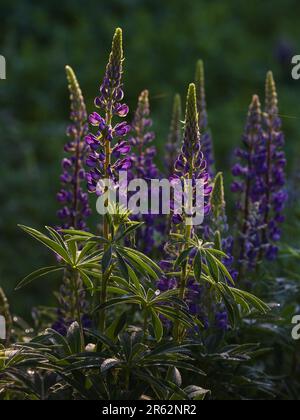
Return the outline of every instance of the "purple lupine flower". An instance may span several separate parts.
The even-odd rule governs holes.
[[[174,165],[179,153],[182,136],[182,111],[181,98],[179,94],[177,94],[174,99],[173,110],[168,140],[166,147],[166,151],[167,155],[165,161],[167,168],[167,176],[170,177],[174,172]]]
[[[139,96],[137,108],[132,124],[132,129],[130,141],[133,152],[131,156],[132,167],[129,176],[131,179],[136,178],[144,179],[149,185],[149,195],[150,197],[151,179],[159,179],[160,176],[159,171],[154,161],[156,154],[156,148],[152,144],[155,138],[155,133],[151,131],[152,123],[150,116],[149,91],[145,89]],[[146,224],[140,229],[138,241],[137,242],[138,247],[148,254],[152,252],[156,244],[155,237],[159,235],[159,230],[160,226],[158,222],[158,216],[152,215],[144,215],[142,219]]]
[[[262,244],[261,233],[263,225],[261,214],[261,204],[265,194],[265,185],[264,178],[266,171],[266,152],[264,144],[264,136],[262,124],[262,115],[259,97],[255,95],[250,106],[243,138],[244,149],[237,149],[235,154],[238,159],[232,170],[233,176],[239,179],[234,181],[231,187],[232,192],[239,194],[239,201],[237,204],[237,209],[240,216],[240,228],[238,234],[238,247],[240,251],[239,259],[241,263],[249,268],[255,267],[262,251]]]
[[[82,230],[86,230],[86,218],[91,215],[91,210],[89,206],[88,194],[83,190],[82,185],[85,178],[84,161],[86,154],[86,147],[84,138],[87,133],[87,115],[86,108],[80,87],[73,71],[68,65],[66,70],[70,93],[71,105],[71,111],[70,118],[72,123],[68,128],[67,133],[70,139],[64,148],[69,157],[64,158],[62,162],[62,174],[60,178],[62,186],[61,190],[57,193],[57,201],[63,206],[57,213],[62,222],[62,226],[58,229],[65,229],[72,228]]]
[[[201,145],[203,154],[205,159],[207,163],[207,169],[211,178],[214,176],[214,160],[213,143],[211,133],[208,127],[208,119],[206,99],[205,84],[205,79],[204,66],[203,61],[199,60],[197,63],[195,80],[197,96],[198,122],[200,132],[201,136]]]
[[[188,92],[186,111],[186,115],[182,149],[175,163],[174,173],[172,179],[180,180],[184,183],[187,179],[195,181],[199,179],[204,181],[205,206],[204,210],[206,214],[210,212],[210,195],[212,190],[210,183],[209,175],[206,170],[206,163],[202,152],[201,151],[200,134],[198,124],[198,116],[196,100],[196,88],[194,84],[190,84]],[[161,267],[166,274],[157,285],[162,290],[166,290],[181,287],[177,279],[166,275],[174,270],[174,261],[178,256],[178,250],[171,243],[167,243],[165,249],[167,259],[161,262]],[[186,293],[184,293],[184,299],[188,306],[191,313],[203,321],[206,319],[200,305],[201,302],[202,288],[196,283],[194,278],[188,277],[186,283]],[[185,214],[185,208],[181,214],[172,214],[172,230],[178,232],[185,227],[186,218],[192,216]],[[176,197],[173,197],[171,208],[176,199]]]
[[[286,159],[283,147],[285,143],[284,135],[282,131],[282,124],[279,116],[277,92],[275,83],[272,72],[267,73],[266,88],[266,96],[265,111],[263,119],[263,123],[265,136],[266,152],[266,166],[265,179],[266,193],[262,205],[264,226],[263,233],[263,240],[267,259],[272,260],[276,259],[278,248],[276,244],[280,241],[281,235],[280,225],[284,222],[284,217],[283,213],[288,197],[285,187],[286,179],[285,171],[286,165]]]
[[[122,80],[124,55],[123,57],[122,31],[119,27],[115,33],[112,45],[112,49],[106,69],[104,79],[100,88],[100,94],[95,100],[95,105],[100,111],[101,115],[97,112],[92,113],[89,117],[90,126],[98,128],[95,133],[89,133],[86,137],[86,143],[89,147],[90,153],[85,164],[90,168],[86,178],[89,192],[102,195],[103,191],[98,184],[101,179],[108,178],[117,183],[117,176],[120,171],[127,171],[131,166],[131,159],[126,157],[131,149],[124,139],[130,131],[131,127],[125,122],[113,124],[114,117],[125,118],[130,110],[127,105],[122,102],[124,97]]]
[[[196,100],[196,88],[195,84],[191,84],[189,88],[187,100],[186,116],[184,133],[182,149],[175,163],[175,170],[173,179],[182,181],[189,180],[193,181],[202,180],[204,187],[205,204],[204,213],[206,216],[210,210],[210,206],[209,199],[212,189],[210,185],[210,179],[209,174],[207,171],[207,163],[201,150],[200,135],[198,123],[198,116]],[[183,208],[183,214],[174,214],[172,220],[175,226],[182,223],[185,217],[191,217],[191,215],[186,215]],[[176,202],[176,197],[174,199]]]
[[[153,123],[150,117],[150,113],[149,94],[148,90],[144,90],[139,97],[138,104],[132,124],[132,135],[130,139],[130,143],[134,152],[132,155],[133,166],[132,171],[135,177],[147,180],[158,178],[159,172],[154,160],[156,153],[156,149],[152,144],[155,138],[155,134],[151,129]]]
[[[215,324],[218,329],[225,331],[227,331],[229,327],[229,320],[228,313],[225,311],[220,311],[222,312],[218,312],[215,317]]]

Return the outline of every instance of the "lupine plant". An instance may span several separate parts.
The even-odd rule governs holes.
[[[132,160],[132,167],[129,173],[129,179],[137,178],[145,180],[149,186],[149,195],[151,186],[150,181],[153,179],[160,179],[160,174],[154,160],[157,153],[156,147],[152,144],[155,138],[155,133],[151,130],[153,122],[150,116],[150,109],[149,94],[148,90],[144,90],[139,96],[137,108],[131,125],[130,142],[132,149],[131,162]],[[142,220],[146,221],[140,231],[139,238],[137,241],[137,247],[149,255],[157,243],[156,235],[157,237],[164,228],[162,224],[155,215],[145,215]]]
[[[61,226],[47,227],[44,232],[22,225],[22,230],[51,252],[54,264],[39,269],[22,280],[17,286],[19,290],[37,280],[47,281],[52,277],[61,282],[58,308],[37,308],[32,326],[11,315],[7,299],[0,288],[0,314],[5,317],[10,333],[0,349],[0,400],[177,400],[276,398],[284,387],[282,382],[263,358],[271,346],[264,338],[264,333],[276,315],[263,300],[242,289],[241,277],[265,257],[270,259],[278,252],[273,248],[281,236],[277,225],[283,222],[282,212],[285,199],[283,139],[278,112],[276,88],[270,73],[267,80],[266,106],[263,113],[258,96],[254,96],[250,107],[243,139],[243,148],[235,151],[239,162],[233,167],[233,175],[238,178],[232,185],[232,191],[240,194],[235,217],[240,221],[235,242],[227,218],[223,175],[215,172],[211,138],[207,124],[203,63],[197,63],[196,83],[188,85],[185,118],[182,122],[180,96],[175,97],[170,133],[166,147],[168,152],[166,170],[171,181],[192,185],[192,205],[196,203],[196,181],[201,180],[204,186],[205,235],[190,222],[194,216],[195,206],[186,207],[175,190],[171,197],[171,215],[164,218],[164,251],[155,249],[152,230],[156,220],[152,215],[135,217],[129,209],[112,201],[104,180],[110,180],[114,189],[120,190],[119,173],[125,171],[130,179],[140,177],[147,181],[160,177],[154,151],[149,145],[154,139],[151,126],[148,90],[142,92],[132,124],[122,121],[130,112],[124,101],[123,70],[124,59],[122,30],[117,28],[99,94],[94,103],[98,111],[88,116],[79,84],[71,68],[66,67],[71,99],[71,126],[67,133],[72,137],[65,147],[68,157],[63,160],[62,188],[56,198],[63,206],[58,215],[63,221]],[[104,199],[105,215],[97,214],[98,224],[88,229],[85,220],[90,214],[88,193]],[[257,344],[252,327],[261,332],[262,347]],[[264,293],[263,298],[273,302],[274,295]]]
[[[202,151],[204,155],[205,159],[207,163],[207,168],[208,172],[211,177],[214,175],[214,155],[212,138],[210,130],[209,131],[206,97],[205,84],[205,79],[204,64],[202,60],[198,60],[196,67],[195,81],[197,97],[198,123],[202,141]]]

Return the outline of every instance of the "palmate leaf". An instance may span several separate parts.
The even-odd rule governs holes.
[[[140,258],[143,261],[157,273],[162,274],[162,271],[160,267],[146,255],[134,249],[128,248],[125,247],[124,250],[131,254],[135,255],[135,256]],[[157,278],[157,275],[156,276]]]
[[[118,251],[124,260],[128,260],[133,267],[138,271],[144,275],[149,276],[155,280],[158,280],[158,276],[157,272],[161,272],[160,268],[147,257],[148,258],[142,258],[145,257],[144,255],[128,248],[118,247]]]
[[[52,266],[53,267],[48,267],[42,268],[32,273],[26,277],[17,285],[16,290],[19,290],[32,282],[37,279],[43,277],[47,275],[55,272],[64,271],[66,267],[62,267]]]
[[[62,246],[58,240],[56,241],[48,238],[47,236],[36,230],[22,225],[18,226],[25,232],[40,242],[53,252],[58,255],[68,264],[72,265],[73,262],[65,248]]]

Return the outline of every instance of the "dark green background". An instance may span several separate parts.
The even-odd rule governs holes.
[[[65,63],[72,65],[77,73],[90,110],[102,77],[115,27],[123,27],[126,58],[125,71],[126,98],[132,109],[135,105],[137,96],[143,88],[149,88],[152,98],[152,106],[158,145],[161,151],[158,157],[163,158],[164,144],[168,128],[172,96],[177,91],[184,94],[188,83],[193,79],[195,62],[199,58],[205,59],[210,124],[214,137],[218,167],[227,173],[227,186],[230,180],[229,171],[233,148],[239,143],[246,112],[252,93],[263,95],[265,73],[272,68],[277,79],[282,114],[289,116],[284,118],[290,172],[297,167],[297,160],[300,129],[300,82],[292,81],[289,55],[300,53],[300,2],[296,0],[249,1],[241,0],[220,1],[212,0],[120,0],[94,1],[64,0],[22,1],[0,0],[0,53],[7,58],[7,81],[0,81],[0,137],[1,174],[0,195],[1,199],[0,226],[0,283],[7,291],[14,309],[26,313],[32,304],[48,303],[55,284],[48,281],[34,285],[28,290],[16,293],[13,289],[17,281],[32,270],[50,262],[49,255],[17,229],[17,222],[38,228],[56,223],[56,209],[55,195],[59,185],[60,161],[65,140],[64,133],[68,118],[68,98],[64,70]],[[287,44],[287,60],[279,60],[278,51],[282,43]]]

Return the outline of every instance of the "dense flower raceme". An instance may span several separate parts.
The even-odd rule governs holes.
[[[206,99],[205,84],[205,79],[204,66],[203,61],[199,60],[196,67],[196,74],[195,79],[197,98],[198,119],[198,123],[201,136],[201,149],[204,155],[207,165],[207,169],[210,176],[213,177],[214,173],[214,160],[213,143],[211,133],[208,127],[208,119]]]
[[[152,144],[155,138],[155,133],[151,131],[152,125],[152,120],[150,117],[150,111],[149,94],[148,90],[144,90],[139,96],[138,103],[132,124],[131,136],[129,141],[132,148],[132,152],[131,157],[132,167],[128,174],[130,179],[136,178],[145,180],[149,186],[149,195],[150,197],[151,179],[160,179],[160,173],[154,161],[157,151],[154,145]],[[139,249],[141,249],[148,254],[152,251],[156,243],[155,238],[156,233],[158,233],[163,229],[163,225],[160,226],[159,221],[157,216],[149,214],[143,216],[143,220],[145,223],[140,232],[138,242],[137,244]]]
[[[122,84],[123,64],[124,59],[123,54],[122,33],[122,29],[117,29],[113,38],[112,49],[103,82],[100,88],[100,94],[95,100],[95,106],[100,109],[102,115],[96,112],[92,113],[89,117],[89,121],[90,125],[97,128],[96,133],[89,133],[86,137],[86,142],[90,150],[90,154],[87,159],[86,163],[90,170],[87,176],[88,189],[90,193],[96,193],[100,196],[104,191],[97,187],[99,180],[103,178],[109,178],[116,181],[118,172],[130,169],[131,165],[131,161],[130,157],[124,157],[130,153],[130,145],[123,139],[129,132],[131,127],[125,122],[118,123],[113,126],[113,117],[126,117],[129,111],[128,106],[122,102],[124,95]]]
[[[169,134],[168,137],[168,141],[166,147],[166,152],[167,156],[166,157],[165,162],[167,169],[167,176],[169,177],[173,175],[174,169],[174,165],[179,153],[181,143],[182,135],[182,109],[181,98],[178,93],[174,98],[173,110]]]
[[[87,226],[85,220],[91,214],[91,210],[89,206],[88,194],[84,191],[83,187],[85,179],[84,161],[87,152],[87,148],[84,139],[88,129],[87,122],[87,113],[82,93],[75,75],[71,68],[67,65],[66,70],[71,102],[71,119],[72,123],[68,129],[68,135],[72,138],[65,147],[65,151],[69,153],[70,157],[64,159],[62,164],[64,172],[61,177],[63,187],[57,195],[57,200],[65,205],[63,209],[58,212],[58,216],[65,222],[60,228],[69,229],[86,230]],[[55,330],[65,335],[70,325],[74,322],[76,318],[75,314],[76,308],[74,297],[74,283],[72,278],[65,271],[63,283],[59,291],[56,295],[59,305],[57,312],[57,320],[53,326]],[[80,280],[76,278],[76,287],[80,290],[78,294],[81,312],[84,314],[88,314],[88,303],[86,299],[86,293]],[[89,321],[88,315],[83,315],[83,321],[87,326]]]
[[[198,123],[198,117],[196,101],[196,89],[194,84],[190,84],[187,100],[185,124],[182,149],[178,158],[176,161],[173,179],[179,179],[183,182],[188,179],[196,180],[201,179],[204,183],[204,192],[206,199],[206,203],[204,213],[208,214],[210,210],[210,195],[212,191],[209,176],[206,170],[206,162],[201,151],[200,135]],[[189,278],[186,285],[187,291],[185,295],[185,300],[189,307],[190,312],[201,320],[208,327],[208,322],[200,303],[203,289],[193,278]],[[174,261],[178,256],[176,250],[167,243],[165,250],[167,259],[161,262],[161,266],[165,273],[170,273],[173,269]],[[158,284],[158,288],[162,291],[179,287],[177,279],[171,278],[166,275],[159,280]],[[185,227],[185,219],[190,216],[185,214],[183,209],[182,215],[177,214],[173,214],[172,219],[173,225],[172,230],[177,231],[182,231]]]
[[[207,163],[201,150],[200,135],[198,121],[198,115],[196,103],[196,89],[195,84],[191,84],[189,88],[184,132],[183,145],[180,153],[175,163],[175,170],[172,179],[176,181],[180,180],[184,183],[185,180],[191,180],[193,185],[194,185],[197,180],[202,180],[204,187],[204,193],[205,199],[204,214],[207,215],[210,209],[209,197],[213,188],[210,185],[210,179],[209,174],[207,171]],[[191,215],[185,215],[185,210],[183,207],[182,215],[178,214],[174,214],[172,220],[175,226],[184,222],[185,218]],[[174,202],[171,206],[174,206]]]
[[[62,165],[63,172],[61,177],[62,188],[57,195],[58,202],[62,204],[63,208],[58,211],[58,216],[62,221],[62,228],[86,229],[86,219],[91,213],[89,205],[88,194],[84,192],[82,185],[85,179],[84,161],[86,154],[86,147],[84,138],[87,133],[87,115],[86,108],[80,87],[73,71],[68,65],[66,70],[70,93],[71,105],[71,113],[70,118],[72,122],[67,131],[70,140],[65,146],[65,152],[69,154],[69,157],[63,158]]]
[[[237,209],[239,213],[240,225],[238,235],[239,260],[250,268],[255,267],[262,249],[262,238],[261,236],[263,225],[262,217],[260,208],[265,192],[266,154],[262,121],[261,105],[258,96],[254,96],[250,106],[243,138],[244,149],[236,149],[236,156],[239,160],[239,163],[235,164],[232,171],[233,175],[239,179],[233,182],[231,189],[233,193],[239,193],[240,200],[237,204]]]
[[[286,160],[284,149],[285,140],[282,130],[282,124],[279,116],[278,101],[276,86],[274,80],[273,75],[270,71],[267,76],[266,85],[266,98],[265,111],[263,119],[264,125],[264,130],[266,138],[266,157],[267,161],[266,174],[266,195],[263,202],[263,210],[265,227],[263,233],[263,238],[266,256],[270,260],[274,260],[278,252],[277,244],[281,237],[280,225],[284,220],[283,212],[288,196],[285,188],[286,178],[285,174]]]
[[[238,209],[240,213],[241,224],[239,234],[240,262],[253,269],[263,256],[272,261],[276,258],[278,250],[276,244],[282,235],[278,225],[284,221],[283,212],[285,203],[287,199],[287,194],[284,188],[285,182],[285,169],[286,161],[283,149],[284,139],[281,129],[281,123],[278,113],[278,106],[277,97],[273,75],[269,73],[267,79],[266,106],[265,113],[262,114],[259,98],[254,96],[249,112],[243,141],[245,148],[236,150],[236,155],[241,161],[233,167],[233,175],[239,179],[232,184],[232,191],[240,194],[241,199],[238,204]]]

